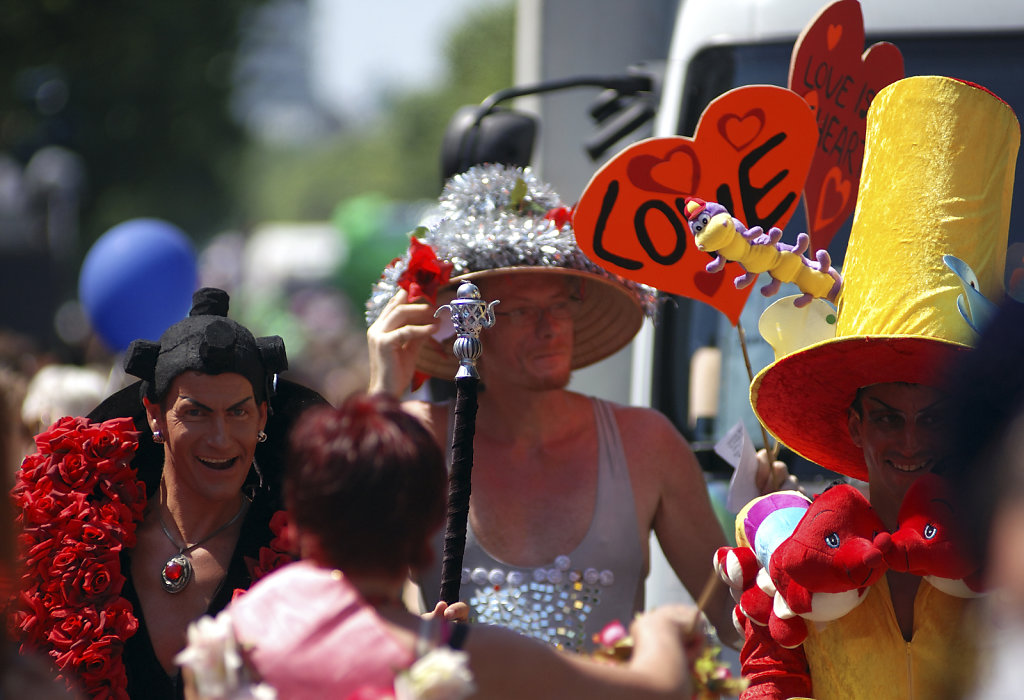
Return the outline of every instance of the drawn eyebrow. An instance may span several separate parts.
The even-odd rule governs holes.
[[[833,512],[833,509],[824,509],[822,510],[817,512],[813,514],[812,519],[812,521],[818,517],[820,515]]]
[[[191,397],[187,396],[183,396],[182,399],[186,402],[195,407],[197,407],[207,411],[212,411],[212,408],[202,403]]]
[[[192,405],[207,411],[213,411],[212,408],[189,396],[183,396],[182,399]],[[254,399],[250,395],[233,404],[227,408],[230,410],[242,407],[245,404]]]
[[[951,503],[948,499],[940,498],[934,498],[929,502],[934,503],[941,504],[947,508],[951,514],[955,514],[955,510]]]
[[[918,411],[918,415],[937,410],[942,410],[951,400],[947,397],[942,397]],[[873,402],[878,404],[886,409],[901,413],[905,412],[896,408],[879,398],[871,396],[866,396],[865,401]]]

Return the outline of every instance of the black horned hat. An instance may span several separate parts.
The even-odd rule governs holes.
[[[223,290],[207,287],[195,291],[189,316],[167,329],[156,343],[143,339],[133,341],[127,351],[124,366],[126,372],[143,380],[143,390],[147,399],[156,402],[165,397],[174,378],[186,371],[193,370],[208,374],[238,373],[250,381],[258,404],[272,397],[277,374],[287,369],[287,359],[283,339],[279,336],[255,338],[247,328],[227,317],[230,296]]]

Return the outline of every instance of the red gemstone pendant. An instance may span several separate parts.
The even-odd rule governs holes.
[[[169,559],[165,564],[161,574],[163,589],[169,593],[177,593],[184,589],[191,580],[193,571],[190,560],[182,554],[177,554]]]

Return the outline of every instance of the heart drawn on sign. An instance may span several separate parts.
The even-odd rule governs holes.
[[[764,111],[758,107],[749,111],[741,117],[736,114],[726,114],[718,123],[719,131],[728,143],[737,151],[742,151],[756,139],[763,129],[765,120]]]
[[[710,273],[704,270],[701,270],[694,274],[694,283],[698,290],[709,297],[713,297],[722,285],[726,275],[722,273]]]
[[[829,24],[827,31],[827,46],[829,51],[834,50],[838,44],[842,36],[843,30],[842,25]]]
[[[697,155],[690,144],[684,143],[670,151],[662,158],[655,156],[638,156],[627,164],[627,178],[635,186],[645,191],[673,194],[684,194],[696,191],[700,181],[700,165]]]
[[[754,284],[738,290],[732,281],[745,272],[739,264],[731,262],[718,274],[704,270],[713,257],[697,248],[685,214],[686,197],[693,196],[709,201],[728,200],[732,215],[747,226],[773,224],[783,228],[796,209],[818,137],[813,113],[805,101],[791,90],[765,84],[733,89],[711,102],[700,118],[694,136],[652,138],[629,145],[596,172],[574,209],[573,226],[580,249],[596,264],[613,273],[667,292],[700,300],[723,312],[735,325]]]
[[[850,199],[852,187],[850,180],[843,178],[840,168],[834,166],[827,173],[822,184],[822,189],[813,223],[814,228],[818,229],[828,224],[844,212]]]

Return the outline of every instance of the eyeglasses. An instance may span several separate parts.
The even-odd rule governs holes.
[[[579,313],[582,306],[582,300],[578,297],[569,297],[571,298],[542,307],[536,306],[527,306],[517,307],[500,310],[495,309],[495,315],[499,317],[505,322],[512,326],[519,326],[534,325],[545,315],[552,320],[566,320],[575,319]]]

